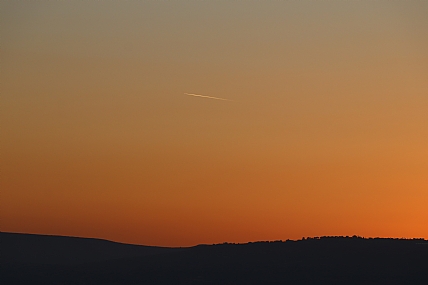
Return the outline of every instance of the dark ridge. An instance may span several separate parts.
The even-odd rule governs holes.
[[[0,272],[0,284],[7,284],[212,284],[343,284],[401,284],[424,285],[428,284],[428,241],[421,239],[362,238],[356,236],[352,237],[325,237],[307,238],[297,241],[256,242],[243,244],[226,243],[213,245],[201,245],[189,248],[177,249],[165,248],[155,254],[135,256],[118,259],[104,259],[98,262],[77,264],[47,264],[39,263],[27,264],[10,262],[2,257]],[[20,236],[9,234],[9,238]],[[92,240],[101,243],[107,242],[100,240]],[[1,250],[5,248],[2,239]],[[79,247],[79,242],[73,244]]]
[[[119,243],[101,239],[89,238],[80,238],[76,237],[12,233],[0,232],[0,262],[17,263],[52,264],[76,264],[126,258],[159,254],[180,249],[161,247],[134,245]]]

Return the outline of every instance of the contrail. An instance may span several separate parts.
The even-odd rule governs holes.
[[[185,93],[184,93],[185,95],[199,97],[207,98],[212,99],[220,100],[229,101],[234,101],[232,100],[221,98],[216,97],[201,95],[197,94]]]

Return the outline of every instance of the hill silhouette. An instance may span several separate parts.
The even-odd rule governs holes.
[[[428,284],[428,241],[421,239],[391,239],[379,238],[369,239],[358,237],[331,237],[311,238],[295,241],[258,242],[242,244],[230,244],[202,245],[185,248],[166,248],[121,244],[104,240],[66,237],[5,233],[0,233],[0,284],[7,284],[424,284]]]
[[[0,258],[1,262],[16,263],[45,264],[75,264],[90,263],[102,261],[142,256],[147,256],[167,252],[180,250],[177,248],[172,248],[148,246],[135,245],[119,243],[106,240],[91,238],[84,238],[61,236],[9,233],[0,232],[0,244],[1,254]]]

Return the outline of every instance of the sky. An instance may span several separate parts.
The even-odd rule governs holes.
[[[0,141],[0,231],[95,237],[130,243],[167,246],[185,246],[210,243],[297,239],[310,236],[339,235],[358,235],[368,237],[428,237],[428,1],[314,1],[176,1],[0,1],[0,107],[1,132]]]

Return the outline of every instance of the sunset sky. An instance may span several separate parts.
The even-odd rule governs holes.
[[[0,121],[0,231],[65,235],[103,238],[116,241],[150,245],[181,246],[209,243],[297,239],[309,236],[338,235],[357,235],[369,237],[428,237],[428,1],[180,1],[0,1]],[[194,94],[225,99],[221,100],[187,95]]]

